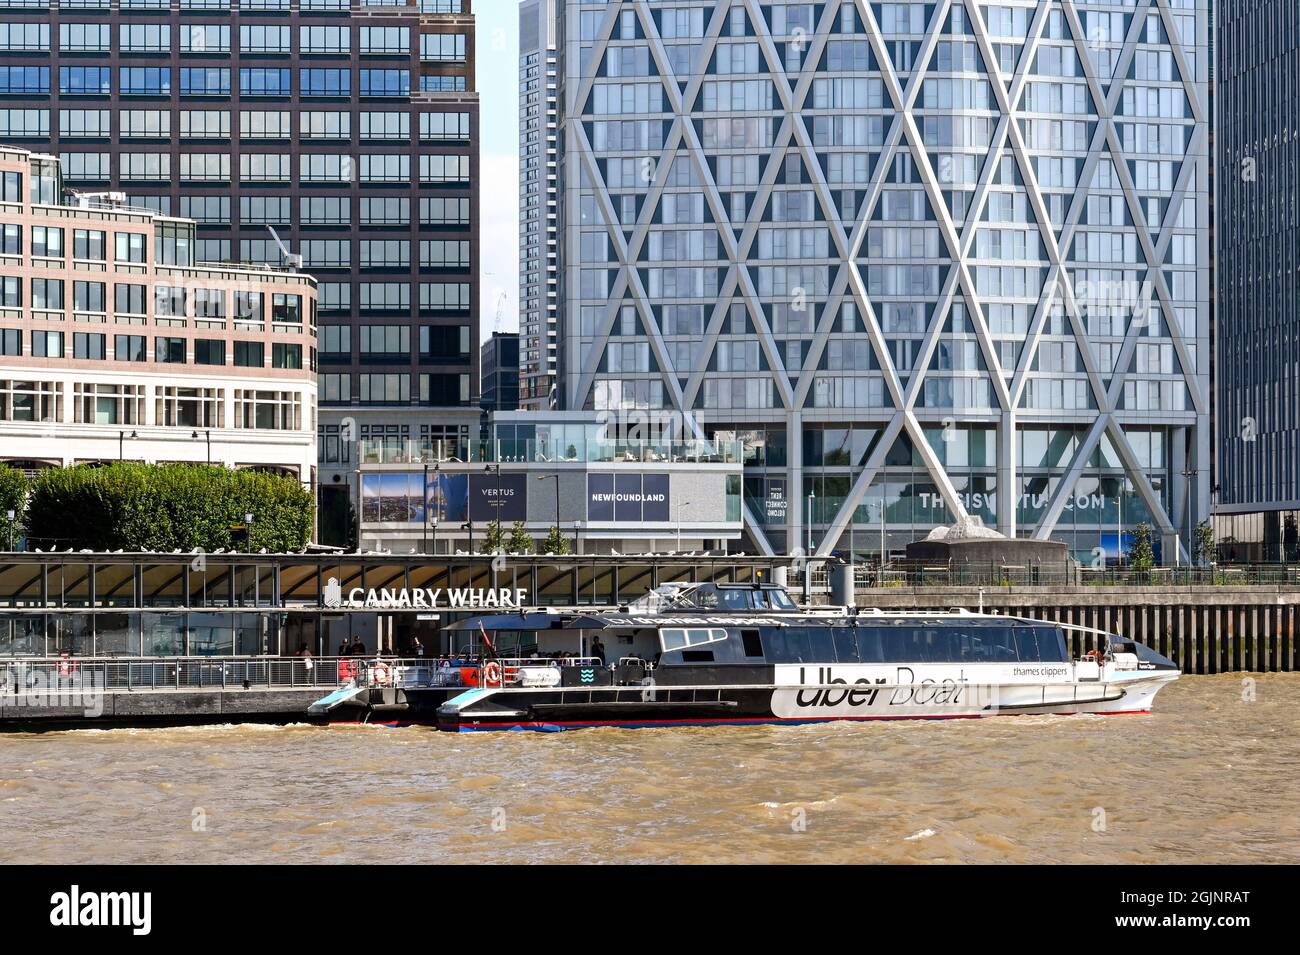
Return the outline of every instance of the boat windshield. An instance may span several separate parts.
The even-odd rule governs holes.
[[[684,596],[684,592],[689,585],[677,584],[663,584],[632,602],[629,606],[632,611],[638,613],[649,613],[660,612],[677,607],[689,606],[690,602]]]
[[[711,585],[701,585],[692,595],[698,607],[709,609],[722,609],[736,611],[759,610],[793,610],[797,608],[793,601],[783,589],[775,588],[719,587]]]

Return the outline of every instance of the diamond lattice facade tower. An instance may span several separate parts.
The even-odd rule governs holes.
[[[1114,559],[1125,529],[1147,521],[1166,558],[1209,509],[1209,0],[826,2],[571,0],[561,9],[561,391],[565,405],[665,421],[688,432],[734,432],[747,443],[745,521],[754,547],[872,557],[880,551],[882,515],[892,553],[937,526],[971,515],[1008,534],[1064,540],[1086,562]]]

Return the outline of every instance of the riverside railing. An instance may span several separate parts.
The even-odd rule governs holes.
[[[499,657],[485,660],[479,653],[452,656],[409,658],[385,656],[348,657],[238,658],[199,657],[133,658],[50,657],[0,659],[0,700],[4,693],[45,692],[89,688],[105,691],[332,688],[348,682],[369,686],[480,685],[486,682],[480,675],[491,662],[497,664],[497,673],[522,667],[599,665],[594,657]]]
[[[333,687],[344,681],[339,676],[351,667],[368,665],[374,658],[303,657],[285,658],[224,658],[208,657],[124,658],[57,657],[0,659],[0,693],[20,693],[36,688],[43,690],[93,687],[98,690],[233,689],[279,689]],[[385,658],[384,663],[397,666],[400,661]]]
[[[1291,564],[1160,567],[1139,570],[1128,567],[1093,568],[1069,562],[1030,562],[1010,564],[996,562],[951,564],[894,560],[881,567],[877,564],[859,565],[854,569],[855,589],[979,587],[1161,587],[1300,586],[1300,565]],[[830,570],[824,565],[813,569],[812,588],[816,594],[829,591]],[[804,577],[791,573],[790,586],[798,590]]]

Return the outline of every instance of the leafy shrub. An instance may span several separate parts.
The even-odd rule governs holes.
[[[150,465],[120,461],[105,467],[78,467],[43,471],[33,482],[28,509],[28,535],[35,546],[111,551],[236,550],[283,552],[301,551],[311,538],[314,510],[311,495],[296,479],[262,472],[183,464]],[[242,527],[245,513],[254,514],[250,540]]]

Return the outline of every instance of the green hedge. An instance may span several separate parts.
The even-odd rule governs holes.
[[[27,533],[32,547],[138,551],[244,550],[279,552],[301,551],[311,538],[314,514],[311,494],[294,478],[253,471],[181,464],[151,465],[124,462],[102,467],[78,467],[43,471],[34,479],[28,507]],[[254,515],[250,549],[243,530],[231,527],[243,524],[246,512]]]
[[[22,533],[24,514],[29,483],[23,472],[8,466],[0,464],[0,549],[9,547],[11,540],[16,547]],[[15,520],[11,523],[6,516],[10,510],[15,511]]]

